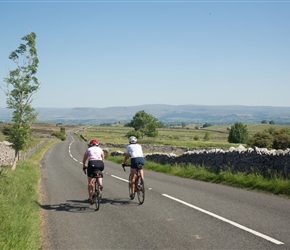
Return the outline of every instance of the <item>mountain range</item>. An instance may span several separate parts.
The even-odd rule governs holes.
[[[261,121],[273,121],[277,124],[281,124],[290,125],[290,107],[256,106],[228,105],[218,105],[214,106],[206,105],[176,105],[154,104],[146,104],[148,105],[132,106],[123,106],[100,108],[85,107],[73,108],[34,108],[38,113],[38,122],[48,122],[72,124],[102,124],[122,122],[128,122],[132,120],[136,112],[143,110],[157,118],[160,121],[166,124],[180,124],[183,122],[187,124],[202,124],[206,123],[215,124],[232,124],[236,122],[249,123],[261,123]],[[12,114],[12,110],[5,108],[0,108],[0,121],[6,122],[11,121]]]

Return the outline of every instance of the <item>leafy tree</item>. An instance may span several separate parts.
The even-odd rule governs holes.
[[[10,126],[4,126],[2,129],[2,134],[6,136],[8,136],[10,132],[11,128]]]
[[[159,121],[158,124],[158,128],[165,128],[166,126],[163,122]]]
[[[248,133],[247,126],[240,122],[236,122],[232,127],[231,125],[231,130],[230,130],[228,138],[228,142],[233,143],[247,143],[248,139]]]
[[[266,120],[262,120],[261,123],[262,124],[267,124],[267,121]]]
[[[205,123],[205,125],[204,123],[202,127],[204,128],[212,126],[213,125],[209,123]]]
[[[269,128],[268,130],[265,130],[257,133],[250,138],[248,142],[248,145],[252,147],[255,146],[263,148],[274,149],[286,149],[290,147],[290,130],[286,128],[282,129],[278,131],[273,128]]]
[[[276,123],[272,120],[268,122],[270,123],[268,124],[274,124]]]
[[[67,140],[66,139],[65,127],[60,127],[60,130],[58,131],[54,131],[52,134],[52,136],[54,136],[62,140],[63,141]]]
[[[284,150],[290,147],[290,136],[286,133],[280,132],[282,133],[279,133],[274,137],[273,146],[274,149],[282,149]]]
[[[16,70],[9,70],[9,77],[3,79],[6,84],[6,89],[3,89],[7,98],[7,107],[10,109],[14,109],[12,120],[13,124],[9,132],[8,139],[13,145],[12,146],[15,151],[15,157],[12,168],[14,171],[16,167],[16,162],[19,157],[19,152],[24,149],[27,148],[32,135],[30,125],[36,120],[37,114],[31,105],[33,94],[35,94],[39,88],[40,84],[36,76],[39,61],[37,56],[36,43],[36,34],[32,32],[21,39],[26,42],[20,45],[15,51],[11,52],[9,57],[16,65]]]
[[[156,137],[158,134],[157,128],[159,127],[159,123],[157,119],[158,118],[156,118],[150,114],[146,113],[143,109],[142,111],[138,111],[133,118],[133,119],[129,124],[129,126],[134,128],[135,130],[139,132],[142,138],[145,136],[154,137]]]
[[[273,135],[268,131],[267,130],[259,132],[254,135],[249,139],[248,144],[250,147],[254,147],[255,146],[261,148],[266,148],[271,149],[273,144]]]
[[[65,136],[65,127],[61,127],[60,130],[60,132],[64,134]]]

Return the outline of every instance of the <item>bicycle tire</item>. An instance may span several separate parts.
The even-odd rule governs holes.
[[[138,200],[140,205],[144,203],[145,197],[145,189],[144,180],[141,176],[139,177],[138,178],[136,184],[137,182],[137,186],[135,187],[137,190],[137,194]]]
[[[128,187],[129,185],[129,198],[132,193],[131,180],[131,172],[129,175],[129,179],[127,180],[129,180],[128,185],[129,183]]]
[[[95,193],[96,194],[95,197],[95,211],[98,211],[100,207],[100,194],[98,188]]]

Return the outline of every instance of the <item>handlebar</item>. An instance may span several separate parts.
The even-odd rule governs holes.
[[[125,170],[126,172],[125,167],[130,167],[132,165],[128,164],[122,164],[122,166],[125,173]]]
[[[124,172],[125,170],[126,172],[125,167],[131,167],[131,164],[122,164],[122,166],[124,170]],[[137,164],[137,170],[138,170],[142,169],[143,165],[144,164]]]

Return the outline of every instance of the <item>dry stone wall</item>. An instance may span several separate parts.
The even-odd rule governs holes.
[[[15,150],[11,147],[11,143],[6,141],[2,141],[4,142],[0,142],[0,166],[7,165],[12,165],[13,163],[14,156],[15,154]]]
[[[175,154],[178,150],[178,152],[185,150],[185,148],[174,147],[170,154],[165,145],[162,151],[166,151],[168,153],[161,152],[160,147],[158,152],[145,154],[145,159],[162,164],[191,164],[197,166],[203,166],[217,172],[229,169],[233,172],[243,172],[250,173],[254,172],[262,175],[266,177],[275,174],[281,175],[285,177],[290,177],[290,149],[284,150],[270,150],[263,148],[246,148],[241,145],[236,148],[232,147],[229,149],[190,149],[179,155]],[[116,152],[112,152],[111,155],[123,155],[125,152],[118,151]],[[149,146],[150,147],[157,149],[156,146]],[[142,144],[143,148],[148,147]],[[177,151],[173,150],[177,149]]]

